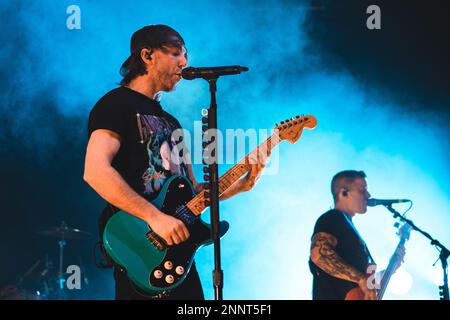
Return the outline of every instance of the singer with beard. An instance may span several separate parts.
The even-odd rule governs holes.
[[[367,187],[366,176],[363,171],[347,170],[338,173],[332,178],[331,189],[334,201],[334,208],[321,215],[315,224],[312,239],[309,264],[313,277],[313,300],[344,300],[351,289],[358,287],[360,288],[366,300],[376,300],[377,296],[369,277],[370,266],[375,263],[366,244],[353,223],[353,218],[358,214],[364,214],[367,210],[367,202],[370,197]],[[402,261],[405,253],[403,248],[398,254]]]
[[[150,201],[156,198],[166,180],[173,174],[185,175],[192,183],[196,192],[201,191],[203,184],[196,181],[188,155],[181,139],[176,139],[172,133],[182,127],[177,119],[163,109],[159,101],[160,92],[171,92],[182,77],[182,70],[187,64],[187,53],[184,40],[179,33],[170,27],[163,25],[149,25],[135,32],[131,39],[131,54],[121,67],[120,72],[123,77],[119,87],[108,92],[95,104],[89,116],[88,131],[89,138],[85,160],[84,180],[108,203],[99,220],[100,240],[107,220],[119,209],[146,221],[153,231],[163,239],[168,246],[182,243],[190,237],[189,231],[182,221],[157,209]],[[203,292],[198,274],[194,263],[183,284],[165,295],[149,296],[137,288],[126,275],[126,271],[110,259],[105,264],[114,267],[115,289],[116,299],[204,299]],[[251,164],[248,174],[233,185],[221,195],[221,200],[229,198],[241,192],[252,189],[260,175],[266,161],[265,156],[262,152],[257,163]]]

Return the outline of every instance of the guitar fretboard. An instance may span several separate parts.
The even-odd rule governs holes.
[[[265,150],[270,151],[281,142],[277,130],[272,135],[263,142],[255,149],[247,155],[220,177],[219,182],[219,197],[227,190],[245,174],[249,170],[250,166],[250,158],[257,159],[259,150]],[[205,194],[206,190],[204,190],[201,192],[190,201],[186,205],[194,214],[198,216],[206,209],[205,198]]]
[[[388,267],[386,269],[380,282],[380,288],[377,293],[377,298],[378,300],[382,300],[388,284],[394,272],[401,262],[396,255],[397,251],[404,246],[406,240],[402,238],[396,248],[393,255],[390,260]]]

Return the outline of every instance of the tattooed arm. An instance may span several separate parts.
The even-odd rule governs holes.
[[[337,239],[329,233],[319,232],[313,236],[311,248],[311,259],[314,264],[324,271],[332,276],[345,280],[357,283],[364,293],[366,299],[372,300],[376,299],[376,294],[375,290],[371,290],[367,288],[368,281],[367,283],[368,276],[360,272],[353,267],[349,265],[334,251],[337,244]]]
[[[337,239],[329,233],[320,232],[315,234],[312,240],[311,251],[311,259],[320,269],[333,276],[345,280],[357,283],[366,276],[344,262],[344,261],[334,250],[337,244]]]

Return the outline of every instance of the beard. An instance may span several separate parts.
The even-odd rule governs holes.
[[[172,75],[166,75],[163,79],[162,83],[162,87],[161,91],[168,92],[173,91],[180,80],[180,78],[176,76]]]

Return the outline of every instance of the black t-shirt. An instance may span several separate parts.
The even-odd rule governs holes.
[[[119,87],[112,90],[102,97],[94,106],[89,116],[88,131],[89,138],[96,129],[108,129],[120,135],[120,149],[112,161],[112,165],[130,186],[134,191],[150,201],[156,197],[167,179],[174,174],[178,174],[188,177],[188,172],[185,160],[183,136],[180,124],[173,116],[163,110],[159,102],[127,87]],[[203,299],[203,293],[200,281],[194,264],[193,270],[188,275],[184,283],[171,293],[176,295],[180,295],[185,298]],[[120,274],[116,280],[116,298],[142,298],[142,294],[138,295],[128,279],[124,280],[120,268],[116,268],[116,274]],[[112,206],[107,206],[100,215],[99,222],[100,239],[101,239],[107,220],[118,209]],[[104,267],[114,266],[118,267],[110,258]]]
[[[127,87],[119,87],[112,90],[102,97],[94,106],[89,116],[88,131],[89,137],[96,129],[107,129],[119,134],[121,141],[120,149],[113,160],[112,165],[121,175],[128,184],[139,194],[150,200],[156,197],[165,181],[173,174],[179,174],[187,176],[187,168],[184,160],[182,132],[179,130],[173,135],[174,130],[181,129],[179,122],[172,116],[163,110],[159,102]]]
[[[367,273],[367,269],[370,263],[374,263],[365,243],[358,233],[351,220],[345,213],[333,209],[323,214],[317,221],[314,229],[313,236],[317,233],[321,232],[325,232],[334,236],[337,240],[337,245],[334,250],[344,261],[362,273]],[[313,299],[316,300],[330,299],[335,300],[343,300],[350,289],[359,286],[355,283],[337,278],[330,275],[318,267],[310,260],[309,263],[311,271],[313,275]]]

